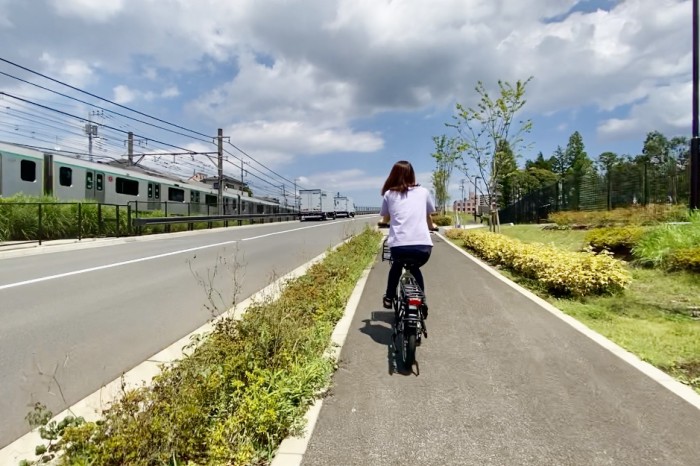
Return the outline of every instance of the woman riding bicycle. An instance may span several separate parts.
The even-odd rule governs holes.
[[[408,161],[399,161],[392,167],[391,171],[382,188],[383,201],[380,212],[383,218],[384,223],[389,223],[389,233],[387,243],[390,249],[393,261],[388,276],[386,292],[383,298],[383,307],[388,309],[392,308],[392,302],[395,297],[397,287],[402,271],[402,261],[409,260],[412,264],[409,268],[421,289],[425,291],[423,276],[419,268],[428,262],[433,246],[429,231],[436,228],[432,221],[430,214],[435,211],[435,206],[428,190],[416,183],[414,168]],[[424,308],[425,317],[427,317],[427,304]]]

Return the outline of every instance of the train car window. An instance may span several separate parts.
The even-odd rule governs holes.
[[[155,199],[160,199],[160,184],[155,184]]]
[[[62,186],[68,186],[68,187],[72,186],[72,169],[68,167],[60,167],[59,172],[59,184]]]
[[[169,201],[180,202],[184,202],[185,197],[184,196],[184,190],[182,189],[175,188],[169,187],[168,190],[168,199]]]
[[[116,177],[116,192],[120,194],[130,195],[134,196],[138,196],[139,190],[139,182],[135,180],[125,179],[127,178]]]
[[[103,191],[104,185],[103,187],[104,175],[102,174],[97,174],[96,177],[96,190],[99,191]]]
[[[86,189],[90,190],[93,189],[93,173],[88,171],[87,173],[86,171]]]
[[[196,191],[190,191],[190,202],[192,203],[199,204],[200,202],[200,193]]]
[[[217,196],[211,195],[205,195],[205,201],[206,205],[211,206],[217,206],[218,202],[218,200]]]
[[[28,160],[21,160],[21,178],[23,181],[32,182],[36,181],[36,162]]]
[[[149,199],[152,199],[153,197],[153,183],[148,183],[148,194],[147,194]]]

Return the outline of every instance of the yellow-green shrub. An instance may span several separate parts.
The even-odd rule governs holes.
[[[444,215],[433,215],[432,218],[433,222],[438,226],[447,226],[452,225],[452,219],[450,216]]]
[[[700,272],[700,248],[687,248],[674,251],[670,254],[667,260],[669,270],[688,270],[698,272]]]
[[[572,252],[561,250],[555,247],[536,243],[529,244],[503,235],[477,230],[468,230],[460,233],[450,233],[452,237],[461,237],[465,247],[492,264],[505,267],[527,278],[537,280],[552,294],[579,297],[589,295],[614,293],[622,291],[631,281],[631,277],[624,264],[606,254],[595,254],[591,252]]]
[[[623,250],[628,251],[634,246],[644,233],[644,229],[638,226],[625,226],[621,227],[615,227],[597,228],[589,231],[586,235],[585,239],[586,243],[596,250],[601,250],[606,249],[612,251],[619,251]]]

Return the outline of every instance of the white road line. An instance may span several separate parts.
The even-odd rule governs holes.
[[[323,224],[313,225],[261,235],[253,237],[216,243],[150,256],[109,264],[58,274],[42,277],[4,285],[0,285],[0,291],[8,289],[61,278],[108,269],[161,258],[211,248],[237,243],[237,242],[254,240],[266,237],[308,229],[320,227],[326,225],[332,225],[331,223]]]

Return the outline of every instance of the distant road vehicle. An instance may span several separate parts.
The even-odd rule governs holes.
[[[334,198],[335,208],[336,217],[345,217],[347,218],[355,216],[356,211],[353,199],[346,196],[341,196],[339,195]]]
[[[312,219],[326,220],[336,218],[335,204],[332,196],[329,192],[322,189],[303,189],[299,191],[300,203],[300,208],[299,217],[300,221]]]

